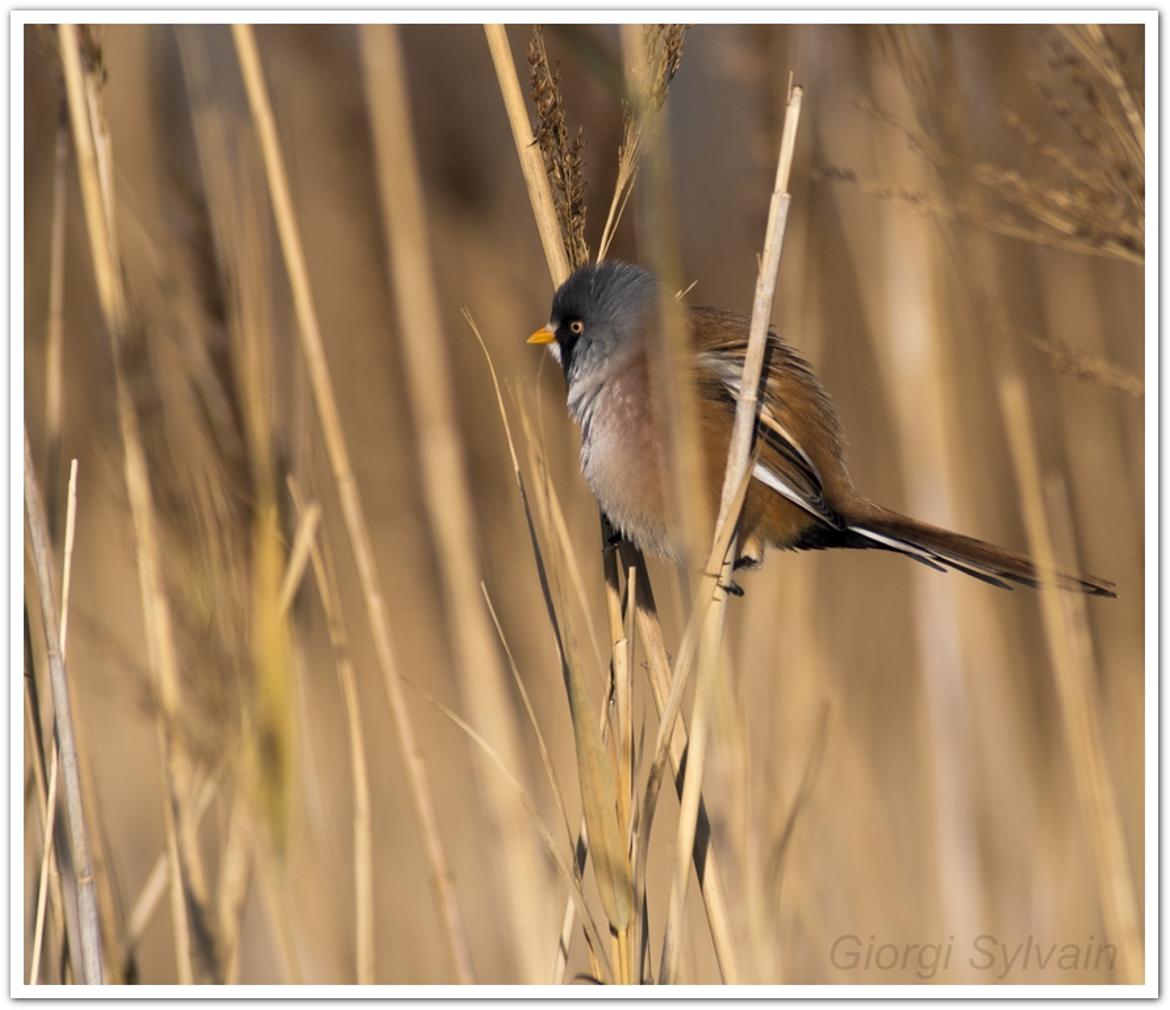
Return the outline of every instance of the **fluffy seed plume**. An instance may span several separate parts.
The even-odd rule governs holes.
[[[537,114],[536,139],[540,147],[548,176],[552,184],[555,204],[564,244],[573,267],[581,266],[589,261],[590,251],[585,236],[586,213],[587,209],[583,167],[584,140],[580,128],[575,137],[570,138],[560,86],[559,67],[550,63],[541,26],[537,25],[533,29],[528,49],[531,91]]]
[[[648,25],[643,28],[642,64],[636,71],[641,84],[625,101],[623,137],[619,152],[617,180],[599,248],[598,260],[604,259],[626,205],[641,161],[643,139],[647,130],[655,121],[665,102],[671,83],[681,64],[687,25]]]
[[[1012,110],[1003,110],[1002,121],[1037,157],[1027,170],[995,163],[970,161],[934,137],[865,102],[856,103],[861,110],[902,133],[912,149],[922,154],[941,175],[960,181],[970,198],[935,199],[864,179],[846,166],[826,166],[813,177],[852,184],[871,195],[906,203],[921,213],[947,219],[963,220],[996,233],[1063,250],[1139,263],[1144,261],[1144,119],[1138,101],[1141,90],[1131,84],[1124,53],[1096,26],[1075,26],[1044,33],[1038,47],[1047,54],[1047,67],[1030,75],[1033,84],[1073,135],[1068,144],[1041,143],[1040,134]],[[923,73],[900,50],[891,57],[909,82],[921,86]]]

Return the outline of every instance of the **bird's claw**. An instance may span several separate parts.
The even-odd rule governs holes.
[[[728,595],[738,597],[744,597],[744,592],[743,588],[733,581],[729,580],[726,582],[722,581],[720,573],[703,572],[703,574],[715,580],[718,588],[722,590]]]

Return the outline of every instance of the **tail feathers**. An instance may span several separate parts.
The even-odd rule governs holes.
[[[1066,590],[1113,598],[1117,596],[1115,584],[1090,575],[1058,570],[1041,570],[1028,557],[982,541],[923,523],[877,506],[871,506],[863,516],[848,522],[849,543],[842,546],[871,547],[896,551],[938,570],[953,569],[1009,591],[1013,583],[1038,588],[1044,585],[1053,585]]]

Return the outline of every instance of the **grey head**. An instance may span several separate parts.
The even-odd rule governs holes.
[[[555,340],[554,354],[561,363],[570,389],[581,382],[589,384],[603,382],[641,347],[640,341],[657,306],[658,286],[654,275],[640,267],[616,261],[581,266],[564,282],[554,295],[546,341]]]

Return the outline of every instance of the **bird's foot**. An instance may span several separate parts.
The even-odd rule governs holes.
[[[609,519],[603,513],[601,519],[602,524],[603,540],[603,554],[615,549],[620,546],[624,539],[623,535]]]
[[[738,597],[744,597],[744,591],[742,587],[732,580],[723,581],[720,573],[715,573],[703,571],[704,575],[715,580],[717,588],[721,589],[728,595]]]
[[[733,571],[748,570],[753,570],[761,566],[763,562],[763,556],[744,552],[733,564]]]

